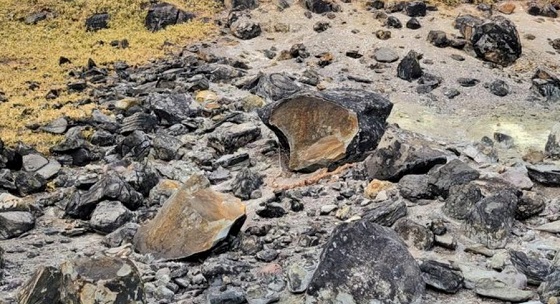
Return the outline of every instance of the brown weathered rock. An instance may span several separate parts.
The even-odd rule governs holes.
[[[504,14],[512,14],[515,10],[516,7],[514,3],[509,1],[507,2],[503,2],[497,5],[496,8],[498,11]]]
[[[186,258],[209,250],[233,232],[239,229],[245,218],[245,205],[238,199],[232,196],[216,192],[208,188],[209,182],[204,176],[194,175],[186,181],[185,185],[169,198],[152,221],[139,228],[134,240],[135,249],[142,253],[151,253],[154,257],[164,259],[175,259]]]
[[[312,171],[322,167],[333,167],[343,163],[362,160],[367,156],[367,152],[374,150],[385,131],[386,120],[392,108],[392,103],[379,94],[360,90],[340,89],[338,90],[326,90],[322,92],[305,92],[296,94],[267,105],[259,113],[262,120],[278,137],[282,152],[288,158],[287,167],[294,171]]]
[[[112,257],[94,257],[92,258],[81,258],[63,263],[60,268],[62,279],[60,289],[60,298],[62,303],[74,303],[78,304],[101,303],[128,303],[132,304],[145,303],[145,296],[141,276],[138,270],[131,260]]]

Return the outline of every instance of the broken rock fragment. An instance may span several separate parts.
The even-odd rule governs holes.
[[[307,291],[308,295],[316,297],[319,303],[337,303],[342,299],[346,299],[345,303],[420,303],[425,290],[425,284],[421,276],[420,268],[396,233],[389,228],[378,225],[365,220],[342,224],[335,229],[332,236],[326,245],[321,255],[321,260],[314,274]]]
[[[241,203],[239,199],[229,195],[216,192],[208,188],[209,182],[204,176],[194,175],[185,182],[182,188],[173,194],[165,203],[153,220],[139,228],[134,240],[134,247],[142,254],[150,253],[157,259],[175,259],[186,258],[209,250],[232,233],[236,233],[245,219],[245,205]]]
[[[295,171],[313,171],[322,167],[333,167],[340,164],[365,159],[367,152],[374,150],[385,131],[386,125],[386,120],[392,109],[392,103],[377,93],[360,90],[344,89],[299,93],[267,105],[259,113],[260,118],[278,137],[282,154],[287,158],[286,162],[289,169]]]

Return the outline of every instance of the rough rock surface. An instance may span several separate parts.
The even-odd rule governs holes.
[[[227,195],[218,193],[208,189],[209,181],[203,177],[195,175],[188,180],[185,185],[166,201],[154,219],[143,226],[138,230],[134,240],[135,248],[142,253],[152,253],[156,258],[171,259],[177,259],[184,258],[207,251],[226,238],[229,233],[236,233],[245,218],[245,206],[238,200]],[[176,242],[179,237],[183,242]]]
[[[346,299],[359,303],[367,303],[375,300],[394,303],[420,303],[425,288],[418,265],[397,235],[390,229],[365,221],[358,221],[350,224],[344,224],[336,228],[321,255],[321,260],[308,288],[307,294],[316,296],[323,301],[332,301]]]
[[[362,160],[366,153],[376,147],[385,130],[385,122],[392,108],[392,104],[386,99],[375,93],[359,90],[332,90],[319,93],[308,92],[295,95],[267,105],[259,114],[264,123],[275,132],[278,137],[280,146],[288,156],[287,167],[294,171],[312,171],[322,167],[328,167],[347,162]]]

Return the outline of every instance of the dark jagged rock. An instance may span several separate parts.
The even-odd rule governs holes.
[[[93,161],[101,159],[101,154],[98,148],[86,141],[82,133],[85,129],[81,127],[73,127],[66,132],[65,137],[60,143],[50,148],[51,153],[69,155],[71,158],[71,164],[78,166],[84,166]]]
[[[115,200],[121,202],[128,208],[132,210],[136,210],[142,202],[142,195],[134,190],[133,188],[120,177],[113,174],[108,174],[92,186],[89,190],[84,192],[76,191],[72,196],[66,208],[66,215],[76,218],[84,219],[88,219],[98,203],[104,200]]]
[[[515,212],[518,199],[517,195],[511,191],[504,190],[494,195],[483,199],[477,203],[472,211],[466,219],[464,227],[466,235],[491,249],[504,248],[512,231]]]
[[[51,266],[43,266],[36,270],[31,277],[20,289],[18,293],[18,303],[23,304],[48,303],[60,303],[60,287],[62,279],[62,275],[59,269]]]
[[[132,243],[135,235],[140,225],[133,223],[127,223],[118,228],[112,232],[106,235],[102,242],[106,246],[111,248],[118,247],[127,243]]]
[[[405,4],[404,12],[410,17],[421,17],[426,16],[427,7],[425,3],[423,2],[417,1],[413,1],[415,2],[409,2]]]
[[[227,290],[223,291],[214,288],[209,291],[207,298],[209,304],[221,304],[225,303],[230,304],[240,304],[247,303],[246,295],[241,289],[237,288],[228,288]]]
[[[414,51],[411,51],[402,59],[397,68],[397,76],[400,78],[409,82],[422,76],[423,72],[418,60],[420,55]]]
[[[509,86],[505,81],[501,80],[496,80],[484,86],[491,92],[491,93],[497,96],[503,97],[509,94],[510,90]]]
[[[428,181],[429,180],[427,175],[416,175],[410,174],[402,177],[399,181],[398,186],[401,196],[404,198],[414,202],[415,201],[423,199],[433,199],[434,197],[429,186]]]
[[[259,4],[258,0],[226,0],[224,1],[223,1],[226,8],[232,11],[236,11],[251,10],[257,8]]]
[[[163,2],[154,4],[149,9],[145,19],[145,26],[148,30],[152,31],[156,31],[161,30],[169,26],[187,22],[195,18],[194,14],[179,9],[174,5],[167,3]]]
[[[476,203],[480,201],[483,197],[480,187],[475,183],[470,183],[454,185],[449,188],[449,194],[445,201],[445,204],[442,209],[445,214],[453,218],[461,220],[465,219],[470,213]]]
[[[429,260],[424,262],[420,265],[420,269],[422,272],[422,277],[428,286],[447,293],[457,293],[463,286],[464,277],[460,271],[454,269],[449,265],[438,262],[433,260]]]
[[[463,87],[472,87],[477,85],[480,81],[480,80],[473,78],[461,77],[457,79],[457,82]]]
[[[539,164],[537,165],[527,165],[528,174],[531,179],[532,180],[547,186],[560,186],[560,167],[552,164]]]
[[[545,151],[550,157],[555,158],[560,158],[560,123],[556,123],[552,128],[549,134],[546,145],[545,146]]]
[[[109,146],[114,145],[115,141],[115,136],[113,133],[103,130],[97,130],[92,135],[90,140],[92,144],[100,146]]]
[[[159,119],[161,124],[170,125],[181,122],[183,120],[197,116],[200,112],[200,110],[192,97],[188,94],[169,94],[152,93],[148,97],[146,102]]]
[[[263,177],[259,174],[254,172],[247,168],[239,172],[236,176],[232,183],[231,187],[233,192],[236,197],[246,200],[250,199],[252,192],[259,189],[263,183]]]
[[[200,175],[193,175],[186,181],[184,185],[165,202],[153,220],[139,228],[134,240],[134,246],[140,253],[145,254],[149,253],[159,259],[181,259],[204,253],[211,249],[224,240],[230,234],[236,234],[245,220],[245,205],[233,196],[216,192],[208,188],[209,182],[206,178]],[[177,242],[178,238],[182,242]]]
[[[367,174],[370,179],[388,180],[393,182],[397,182],[404,176],[408,174],[425,174],[436,165],[441,164],[445,164],[447,160],[443,152],[419,145],[405,143],[398,139],[393,139],[376,149],[372,155],[367,158],[365,162]]]
[[[99,13],[91,16],[87,18],[85,22],[86,30],[87,31],[97,31],[102,29],[106,29],[109,27],[108,24],[110,17],[108,13]]]
[[[406,28],[414,30],[422,28],[421,27],[421,25],[417,18],[413,17],[409,19],[406,24]]]
[[[532,1],[528,3],[527,13],[534,16],[541,16],[553,18],[557,18],[558,16],[557,7],[555,7],[553,3],[542,2],[540,3],[536,1]]]
[[[393,201],[390,201],[383,203],[376,207],[365,212],[363,219],[369,222],[388,227],[392,226],[395,222],[401,218],[405,217],[407,214],[407,208],[405,202],[402,200],[397,200]]]
[[[132,218],[132,213],[121,203],[117,201],[101,201],[95,208],[91,216],[90,223],[91,228],[98,232],[105,234],[112,232],[124,224]]]
[[[440,30],[432,30],[428,33],[427,40],[428,42],[433,45],[440,48],[444,48],[448,46],[449,46],[450,43],[445,32]]]
[[[157,124],[157,118],[152,115],[145,113],[141,112],[137,112],[130,116],[125,117],[123,120],[122,126],[120,129],[120,134],[128,134],[134,131],[140,131],[149,132],[154,130]]]
[[[396,222],[393,228],[395,231],[401,238],[409,247],[415,247],[421,250],[428,250],[432,248],[434,244],[434,234],[427,228],[409,219],[403,218]]]
[[[242,16],[230,25],[230,29],[233,35],[238,38],[244,40],[249,40],[258,37],[262,31],[259,23],[252,20],[246,16]]]
[[[283,216],[287,213],[286,211],[280,204],[272,202],[265,202],[265,203],[258,208],[257,207],[256,214],[261,217],[266,218],[278,218]]]
[[[560,269],[556,268],[553,272],[548,275],[543,283],[539,286],[538,291],[540,299],[543,303],[551,303],[552,298],[560,299]]]
[[[481,175],[478,171],[472,168],[465,163],[457,159],[455,159],[429,173],[430,178],[429,182],[433,192],[445,198],[447,197],[451,186],[465,184],[476,179]]]
[[[560,101],[560,79],[554,75],[550,72],[539,68],[535,73],[532,78],[532,85],[530,89],[533,95],[548,102],[556,102]]]
[[[340,7],[335,1],[331,0],[305,0],[304,3],[306,8],[312,12],[314,13],[321,14],[329,12],[336,12],[340,11]]]
[[[524,220],[532,217],[539,214],[545,209],[546,205],[546,197],[536,192],[530,191],[523,191],[523,194],[518,203],[517,208],[515,214],[515,218],[519,220]]]
[[[430,92],[438,87],[443,82],[442,78],[432,74],[426,73],[424,73],[418,80],[419,85],[415,90],[419,93],[425,94]]]
[[[257,95],[263,98],[268,100],[275,101],[288,97],[298,92],[302,89],[296,82],[291,79],[284,74],[278,73],[273,73],[271,74],[264,74],[260,76],[257,83],[255,87],[252,91]]]
[[[328,22],[322,22],[318,21],[320,22],[315,23],[313,27],[313,30],[318,33],[324,32],[325,31],[331,27],[330,23]]]
[[[17,237],[30,230],[34,228],[35,224],[35,219],[31,213],[23,211],[10,211],[6,212],[0,212],[0,239],[7,239]]]
[[[420,303],[425,290],[425,285],[421,277],[421,273],[417,263],[408,251],[405,245],[391,229],[372,223],[366,220],[361,220],[353,223],[344,223],[335,228],[321,255],[321,259],[307,290],[307,294],[314,297],[321,303],[346,298],[355,303],[367,303],[378,301],[385,303]]]
[[[9,191],[18,189],[17,188],[15,183],[15,179],[13,173],[8,169],[0,169],[0,189],[4,189]]]
[[[115,150],[123,157],[129,157],[140,160],[145,158],[148,154],[151,146],[151,142],[147,134],[141,131],[134,131],[127,136],[121,139],[117,144]]]
[[[225,123],[218,127],[208,138],[208,145],[216,150],[221,155],[234,153],[241,147],[243,147],[247,144],[256,140],[261,137],[261,131],[259,127],[252,123],[248,122],[248,123],[237,124]]]
[[[179,149],[183,146],[183,143],[178,139],[176,137],[165,134],[159,134],[155,136],[152,142],[153,154],[155,158],[167,161],[173,160],[178,158],[178,153]]]
[[[267,105],[259,113],[260,118],[278,137],[282,155],[286,156],[287,167],[294,171],[312,171],[322,167],[332,168],[343,163],[362,160],[367,152],[374,150],[385,130],[386,120],[392,108],[392,103],[378,94],[361,90],[345,89],[318,92],[303,92]]]
[[[400,20],[397,18],[393,16],[389,16],[386,21],[386,26],[389,28],[399,29],[402,28],[402,24]]]
[[[14,174],[14,179],[15,185],[20,196],[26,196],[35,193],[41,192],[46,189],[47,181],[43,178],[37,174],[26,172],[21,171]]]
[[[513,22],[502,16],[493,16],[491,20],[482,24],[469,28],[472,32],[467,34],[463,33],[472,46],[476,56],[484,60],[504,66],[508,66],[514,63],[520,56],[522,52],[522,48],[517,30]]]
[[[520,251],[510,250],[509,253],[511,262],[515,267],[518,271],[526,275],[529,284],[538,285],[546,280],[547,277],[553,270],[549,262],[545,260],[541,260],[533,258],[528,257],[525,253]]]

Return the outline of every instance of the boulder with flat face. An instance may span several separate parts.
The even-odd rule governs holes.
[[[425,288],[420,269],[417,263],[407,250],[406,246],[395,232],[389,228],[378,225],[365,220],[361,220],[350,223],[343,223],[334,230],[322,253],[320,262],[307,290],[308,296],[315,298],[320,303],[421,303]]]
[[[392,103],[377,93],[360,90],[346,89],[338,89],[319,92],[302,92],[269,104],[259,111],[259,115],[264,123],[276,134],[279,140],[281,151],[287,158],[287,167],[293,171],[312,171],[322,167],[332,168],[343,163],[363,160],[369,152],[374,150],[385,131],[386,125],[386,120],[392,110]]]
[[[181,188],[166,201],[153,220],[139,228],[134,239],[134,245],[137,251],[143,254],[151,253],[155,258],[168,260],[186,258],[196,254],[203,253],[211,249],[230,234],[238,231],[245,218],[245,205],[238,199],[232,196],[216,192],[208,188],[209,182],[204,176],[192,175]]]

